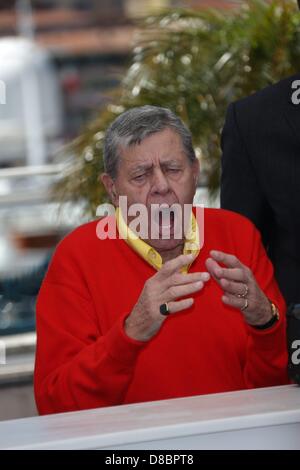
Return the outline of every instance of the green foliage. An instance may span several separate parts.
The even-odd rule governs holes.
[[[224,121],[227,106],[231,102],[275,82],[300,71],[300,15],[293,0],[275,0],[271,2],[260,0],[249,0],[238,10],[223,12],[212,10],[195,11],[176,9],[169,10],[158,16],[147,18],[141,26],[133,54],[132,63],[120,88],[115,94],[113,102],[87,128],[72,145],[77,160],[69,173],[60,182],[58,188],[62,197],[74,200],[84,200],[86,212],[95,217],[96,206],[106,200],[105,191],[97,179],[102,170],[102,144],[105,130],[120,112],[135,106],[149,104],[167,107],[176,112],[191,130],[196,151],[201,161],[203,181],[207,181],[212,194],[218,188],[220,173],[220,134]]]

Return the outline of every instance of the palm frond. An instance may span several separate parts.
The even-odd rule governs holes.
[[[252,0],[245,3],[239,10],[223,13],[214,10],[196,11],[182,9],[170,10],[143,20],[133,52],[132,62],[112,104],[108,105],[95,121],[89,124],[72,146],[75,156],[74,170],[64,177],[57,188],[63,198],[74,200],[84,200],[86,211],[93,217],[98,204],[106,201],[105,191],[97,179],[103,169],[102,156],[102,144],[105,130],[120,112],[135,106],[149,104],[168,107],[178,114],[191,130],[195,147],[202,163],[202,181],[208,183],[211,193],[218,189],[220,173],[220,134],[228,104],[300,70],[300,15],[293,0],[275,0],[271,2],[260,0]]]

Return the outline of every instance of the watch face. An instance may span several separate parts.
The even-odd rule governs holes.
[[[275,317],[278,321],[279,319],[279,311],[275,304],[272,301],[271,303],[272,313],[273,317]]]

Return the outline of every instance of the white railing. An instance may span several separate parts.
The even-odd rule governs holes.
[[[284,386],[200,396],[119,406],[39,417],[27,418],[20,420],[0,422],[0,448],[5,449],[159,449],[206,449],[210,450],[223,449],[300,449],[300,388],[294,385]]]
[[[16,167],[10,168],[0,169],[0,179],[11,179],[15,178],[31,176],[54,175],[60,174],[62,172],[66,169],[66,164],[46,164],[48,165],[30,166]]]
[[[64,163],[59,163],[57,164],[50,164],[34,166],[26,166],[0,169],[0,208],[11,205],[45,203],[49,201],[51,196],[53,200],[53,195],[51,192],[49,178],[53,178],[53,182],[60,176],[61,176],[70,168],[70,164]],[[31,178],[41,178],[48,178],[47,184],[43,185],[40,184],[36,185],[33,184],[31,188],[19,188],[16,183],[18,179]],[[14,183],[14,186],[10,186]]]

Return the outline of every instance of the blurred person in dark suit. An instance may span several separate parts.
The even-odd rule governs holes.
[[[300,245],[299,241],[300,227],[300,73],[268,87],[250,96],[231,104],[228,109],[224,128],[222,134],[222,150],[221,207],[237,212],[249,218],[260,231],[269,256],[274,265],[277,280],[287,303],[300,303]]]
[[[221,140],[222,150],[221,207],[241,214],[249,218],[261,232],[263,241],[275,269],[275,277],[289,307],[287,314],[288,325],[287,334],[289,353],[289,377],[300,384],[300,365],[298,360],[293,361],[300,336],[300,246],[299,242],[300,226],[300,72],[230,105],[228,109]]]

